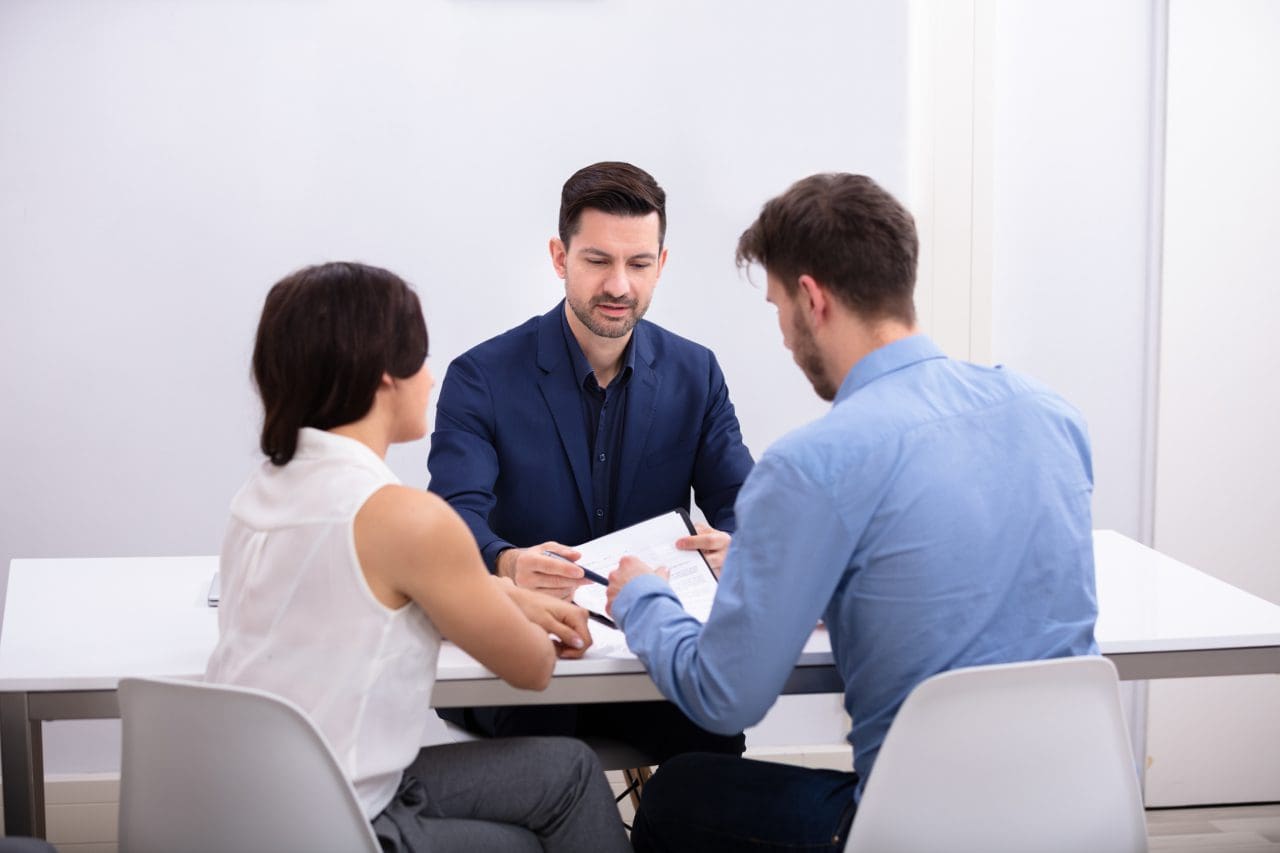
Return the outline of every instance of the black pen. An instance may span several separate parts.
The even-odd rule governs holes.
[[[606,586],[610,585],[608,579],[586,568],[564,556],[549,550],[543,550],[542,554],[552,557],[557,558],[576,566],[582,570],[586,578],[591,581]]]
[[[588,617],[612,629],[618,630],[617,624],[610,618],[597,612],[588,610]]]

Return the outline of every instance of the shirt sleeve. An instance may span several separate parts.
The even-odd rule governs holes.
[[[495,533],[489,526],[489,516],[496,502],[494,487],[499,471],[497,451],[495,447],[495,417],[490,390],[481,371],[464,355],[451,364],[442,383],[437,405],[435,429],[432,435],[428,463],[430,473],[429,490],[448,502],[470,528],[490,572],[496,571],[496,560],[500,551],[513,546]]]
[[[695,463],[693,484],[696,501],[710,524],[716,529],[731,533],[736,530],[735,502],[742,486],[753,466],[753,459],[742,438],[740,427],[723,374],[714,355],[709,354],[709,385],[708,404]]]
[[[782,458],[766,455],[747,478],[738,501],[739,527],[729,550],[709,620],[704,627],[684,612],[670,588],[657,577],[640,577],[628,584],[613,603],[613,613],[625,632],[629,646],[645,665],[660,691],[697,724],[711,731],[730,734],[757,723],[777,699],[802,650],[847,569],[856,541],[827,489]]]

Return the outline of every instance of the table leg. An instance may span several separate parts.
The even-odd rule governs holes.
[[[23,692],[0,693],[0,774],[3,778],[4,820],[4,835],[45,837],[44,777],[41,721],[29,719],[29,694]]]

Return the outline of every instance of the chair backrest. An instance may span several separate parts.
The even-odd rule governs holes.
[[[997,853],[1079,853],[1133,853],[1147,850],[1145,819],[1132,753],[1121,710],[1115,665],[1102,657],[1080,657],[959,669],[935,675],[918,685],[899,710],[878,755],[853,823],[845,853],[899,853],[933,851]]]
[[[119,699],[123,729],[119,835],[121,853],[227,853],[231,851],[378,851],[378,844],[350,785],[321,734],[296,705],[260,690],[192,682],[128,678],[120,680]]]

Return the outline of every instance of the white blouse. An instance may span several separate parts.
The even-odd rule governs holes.
[[[400,482],[381,458],[359,441],[315,429],[303,428],[295,457],[282,468],[266,461],[234,498],[220,563],[219,641],[207,664],[207,681],[255,687],[287,698],[302,707],[325,736],[356,791],[367,818],[374,818],[394,796],[403,770],[416,756],[427,717],[441,635],[419,606],[411,602],[393,611],[378,601],[367,584],[356,553],[353,526],[356,513],[378,488]]]

